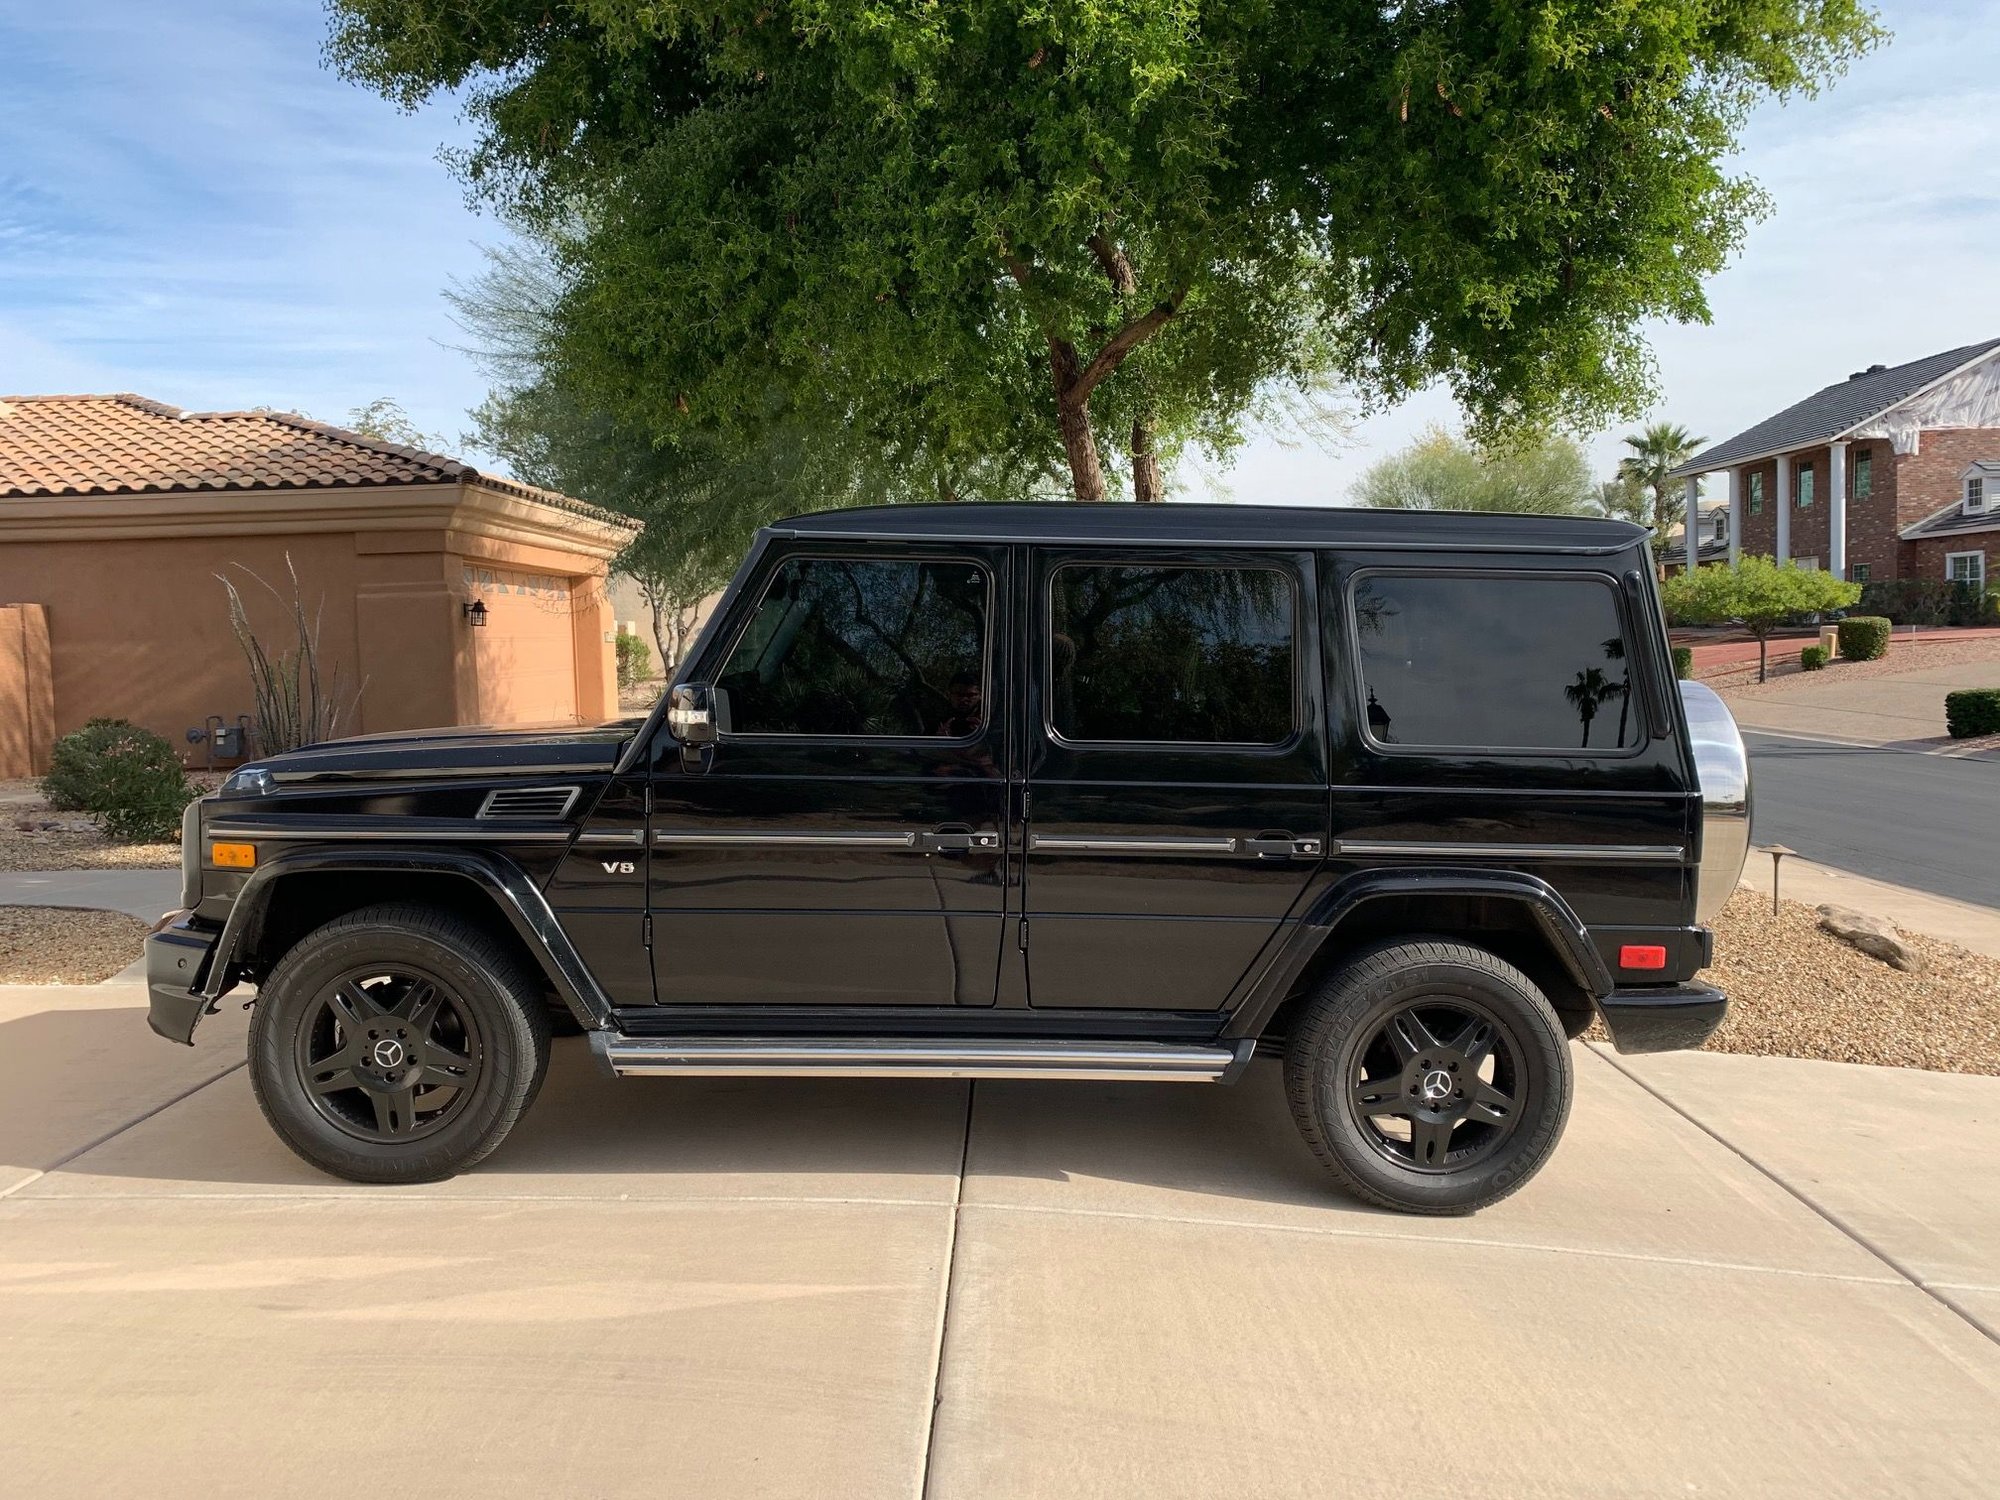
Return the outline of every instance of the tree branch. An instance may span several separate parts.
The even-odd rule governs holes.
[[[1189,288],[1184,285],[1176,290],[1169,301],[1158,304],[1140,316],[1130,319],[1111,336],[1080,373],[1068,394],[1071,400],[1080,402],[1088,398],[1094,387],[1117,370],[1129,356],[1176,316]]]

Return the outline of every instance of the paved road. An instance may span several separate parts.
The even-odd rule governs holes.
[[[1745,731],[1753,762],[1754,836],[1759,844],[1782,843],[1817,862],[1956,899],[2000,907],[2000,761],[1959,759],[1863,745],[1847,746]]]
[[[121,870],[0,872],[0,904],[73,907],[125,912],[149,923],[179,905],[181,876],[179,870],[131,869]]]

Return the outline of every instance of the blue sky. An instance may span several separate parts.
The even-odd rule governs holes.
[[[500,226],[468,208],[437,151],[465,137],[449,107],[406,115],[320,67],[324,14],[313,0],[66,0],[7,6],[0,37],[0,393],[131,390],[194,409],[288,406],[332,421],[379,395],[397,398],[424,429],[456,439],[484,388],[439,295],[450,280],[474,274]],[[1735,265],[1712,283],[1713,326],[1653,329],[1664,397],[1656,414],[1718,439],[1869,362],[1895,362],[2000,333],[2000,3],[1902,3],[1881,7],[1896,38],[1816,101],[1763,109],[1749,125],[1739,166],[1774,194],[1776,214],[1752,230]],[[1441,394],[1362,423],[1337,452],[1260,434],[1224,473],[1193,481],[1193,495],[1217,486],[1241,500],[1338,503],[1367,464],[1453,411]],[[1615,431],[1591,440],[1592,455],[1608,471],[1618,450]]]

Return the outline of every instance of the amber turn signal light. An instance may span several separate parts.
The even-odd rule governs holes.
[[[1667,951],[1664,946],[1652,945],[1624,945],[1619,949],[1619,966],[1625,969],[1648,970],[1663,970],[1667,963]]]
[[[243,869],[254,869],[256,865],[256,850],[253,843],[215,842],[210,845],[210,864],[220,868]]]

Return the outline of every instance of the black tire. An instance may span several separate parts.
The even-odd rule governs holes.
[[[279,961],[260,989],[249,1031],[249,1069],[256,1098],[271,1127],[297,1155],[326,1172],[355,1182],[399,1184],[438,1181],[477,1164],[499,1145],[538,1092],[549,1056],[549,1024],[541,987],[487,931],[462,917],[418,904],[363,908],[309,933]]]
[[[1406,1213],[1445,1215],[1474,1212],[1514,1192],[1542,1166],[1562,1134],[1572,1097],[1572,1070],[1562,1022],[1541,992],[1522,972],[1482,949],[1442,938],[1398,942],[1360,954],[1326,977],[1302,1009],[1290,1039],[1285,1066],[1287,1093],[1297,1124],[1315,1154],[1358,1198]]]

